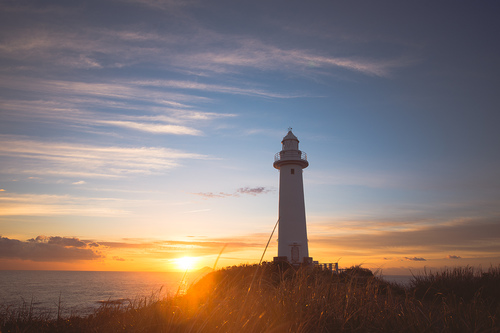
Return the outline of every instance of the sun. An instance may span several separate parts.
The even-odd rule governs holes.
[[[183,258],[179,258],[175,259],[175,263],[178,269],[181,270],[185,271],[188,270],[192,270],[196,264],[197,258],[193,257],[181,257]]]

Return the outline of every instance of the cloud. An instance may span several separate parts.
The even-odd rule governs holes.
[[[147,253],[148,257],[156,257],[161,258],[177,256],[179,252],[188,252],[193,256],[217,255],[224,246],[224,253],[235,252],[256,248],[261,248],[265,245],[268,235],[264,234],[252,234],[239,237],[238,236],[227,238],[205,238],[201,241],[195,237],[191,240],[187,241],[171,240],[124,239],[123,241],[99,241],[99,245],[111,249],[120,249],[139,250],[143,253]]]
[[[47,195],[25,194],[8,193],[0,195],[0,216],[51,216],[60,215],[97,216],[125,216],[130,213],[122,207],[130,207],[136,205],[142,205],[144,203],[140,201],[100,197],[93,197],[91,198],[66,195]]]
[[[194,194],[202,197],[206,199],[217,198],[223,198],[227,197],[236,196],[235,193],[228,193],[220,192],[216,193],[212,192],[200,192],[196,193],[192,193]]]
[[[7,191],[4,189],[0,189],[0,193],[1,192]]]
[[[275,190],[264,188],[266,187],[257,187],[253,188],[247,187],[243,187],[245,188],[241,188],[237,189],[234,193],[219,192],[213,193],[215,192],[204,192],[192,193],[194,194],[202,197],[207,199],[216,198],[234,197],[238,197],[242,194],[246,194],[254,196],[261,194],[265,194],[273,191]]]
[[[445,258],[450,259],[461,259],[461,256],[451,255],[449,255]]]
[[[384,77],[389,75],[390,71],[394,68],[407,65],[412,62],[404,59],[374,60],[360,56],[348,57],[338,57],[319,54],[312,49],[282,48],[276,45],[266,44],[260,40],[227,34],[206,33],[212,43],[206,42],[198,50],[192,50],[188,53],[172,59],[177,66],[196,68],[218,72],[225,72],[250,68],[271,71],[289,72],[293,71],[295,75],[310,75],[311,73],[324,75],[332,73],[327,70],[342,69],[367,75]],[[226,47],[213,47],[214,42],[218,40],[224,40]]]
[[[356,239],[360,239],[360,246],[365,244],[371,248],[380,248],[390,245],[391,247],[418,246],[424,247],[431,246],[439,246],[442,248],[449,246],[459,246],[468,247],[481,242],[485,243],[490,242],[500,241],[500,225],[497,218],[472,218],[447,221],[423,220],[421,224],[416,224],[413,222],[406,226],[403,222],[398,223],[392,222],[381,231],[377,232],[375,228],[366,233],[359,233],[355,230],[345,230],[351,235],[341,235],[346,238],[345,243],[351,243]],[[358,221],[357,224],[361,225],[364,223],[369,230],[372,226],[370,221]],[[331,226],[335,231],[335,222]]]
[[[77,247],[82,248],[82,247],[86,247],[88,245],[86,243],[76,238],[71,238],[55,236],[53,237],[49,237],[47,243],[50,244],[55,244],[63,246]],[[31,241],[33,240],[28,240]]]
[[[412,258],[408,257],[404,257],[405,260],[412,261],[425,261],[427,260],[421,257],[414,257]]]
[[[496,256],[500,249],[500,226],[498,222],[499,216],[490,218],[472,218],[447,221],[426,220],[418,222],[380,224],[369,221],[357,221],[354,229],[334,222],[330,225],[330,229],[322,228],[316,229],[312,226],[308,235],[310,243],[319,248],[326,247],[341,254],[348,253],[353,255],[362,256],[366,254],[375,255],[388,258],[395,257],[411,258],[410,253],[418,253],[435,258],[442,258],[450,251],[464,251],[477,257],[485,257]],[[367,227],[362,229],[363,224]]]
[[[149,104],[168,105],[178,107],[185,107],[190,108],[192,105],[183,104],[183,102],[195,103],[196,102],[205,102],[211,100],[205,97],[189,95],[168,91],[156,89],[145,89],[128,81],[122,81],[118,80],[109,82],[89,82],[62,80],[54,80],[34,78],[22,76],[0,76],[0,86],[23,91],[29,91],[33,93],[66,97],[81,98],[110,99],[120,101],[131,101],[135,104],[147,102]]]
[[[264,187],[257,187],[253,188],[245,187],[244,188],[240,188],[235,192],[243,194],[249,194],[255,196],[259,194],[265,194],[272,191],[273,190],[267,189]]]
[[[72,184],[75,185],[82,185],[86,183],[86,182],[82,180],[82,181],[73,182]]]
[[[143,86],[163,87],[167,87],[179,89],[183,89],[204,91],[215,92],[239,95],[258,96],[272,98],[291,98],[304,97],[304,94],[284,94],[276,93],[260,89],[250,88],[245,88],[233,86],[226,86],[222,85],[178,80],[144,80],[142,81],[134,81],[135,84]]]
[[[0,156],[13,158],[4,162],[3,169],[4,173],[47,175],[56,175],[61,177],[110,178],[120,178],[128,176],[142,174],[161,173],[178,166],[180,161],[186,159],[208,159],[208,156],[199,154],[189,153],[174,149],[151,147],[122,147],[87,145],[61,142],[37,141],[15,136],[0,135]]]
[[[263,42],[262,38],[244,37],[240,34],[222,33],[199,26],[197,20],[187,19],[191,15],[185,11],[180,17],[170,10],[166,14],[182,28],[176,34],[149,30],[115,28],[109,24],[104,28],[97,26],[79,26],[77,30],[66,30],[55,24],[42,26],[45,29],[12,29],[5,37],[0,49],[7,58],[45,64],[56,70],[67,68],[87,69],[98,68],[113,68],[131,66],[141,62],[154,63],[178,71],[206,71],[222,73],[244,70],[248,68],[269,71],[292,72],[296,75],[327,74],[337,68],[372,76],[387,76],[393,68],[408,65],[408,60],[395,58],[379,60],[358,54],[349,57],[324,54],[313,49],[282,47],[272,42]],[[150,1],[156,4],[160,2]]]
[[[48,262],[69,262],[83,260],[94,260],[103,258],[103,255],[95,249],[91,248],[85,243],[76,238],[38,236],[36,238],[25,241],[0,237],[0,258],[15,258],[25,260]]]
[[[0,87],[6,88],[29,93],[32,98],[25,100],[4,97],[1,101],[5,111],[12,111],[9,115],[18,118],[23,115],[37,116],[41,118],[55,118],[66,121],[81,122],[88,124],[104,120],[116,120],[116,114],[97,112],[103,108],[113,108],[120,114],[122,119],[133,121],[140,118],[130,116],[126,110],[140,111],[140,114],[172,114],[168,121],[175,122],[190,119],[189,115],[194,113],[203,114],[203,111],[196,111],[195,104],[204,103],[212,100],[191,94],[188,95],[156,88],[146,89],[142,86],[123,80],[117,80],[109,82],[84,82],[61,80],[51,80],[21,76],[8,76],[0,75]],[[208,120],[215,116],[222,117],[226,114],[217,114],[213,112],[207,112],[208,116],[197,120]]]
[[[158,260],[162,260],[179,257],[179,254],[200,257],[216,257],[224,248],[224,255],[222,259],[234,258],[243,252],[250,251],[261,251],[264,247],[269,235],[259,233],[223,238],[191,237],[190,241],[168,240],[133,239],[124,239],[120,241],[105,241],[85,240],[74,237],[46,236],[41,235],[25,241],[0,237],[0,258],[20,259],[36,261],[69,262],[79,260],[92,260],[108,258],[115,261],[130,261],[134,258],[144,258]]]
[[[21,100],[10,98],[0,98],[3,110],[2,116],[11,120],[37,122],[65,123],[80,131],[99,133],[109,135],[108,127],[113,127],[156,134],[171,135],[203,135],[202,131],[196,128],[201,125],[205,126],[215,119],[230,118],[236,115],[227,113],[206,112],[198,110],[195,104],[208,101],[206,97],[170,92],[153,86],[146,89],[142,86],[128,81],[101,83],[94,83],[57,80],[46,80],[37,78],[0,76],[0,87],[27,92],[32,96],[29,100]],[[100,111],[104,109],[114,110],[113,113]],[[35,95],[40,98],[34,100]]]
[[[104,121],[100,121],[101,124],[111,125],[138,130],[151,133],[164,134],[189,135],[202,135],[201,131],[191,128],[183,126],[175,125],[164,125],[154,124],[142,123],[127,121]]]

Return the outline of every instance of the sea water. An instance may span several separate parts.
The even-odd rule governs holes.
[[[185,275],[184,273],[176,272],[109,272],[75,271],[0,271],[0,307],[16,310],[24,307],[32,307],[34,312],[46,314],[53,317],[59,314],[64,316],[73,315],[85,315],[90,314],[104,304],[127,304],[141,300],[157,299],[184,291],[190,280],[194,281],[197,277],[192,274]]]
[[[404,275],[383,275],[378,277],[388,282],[395,283],[400,285],[404,287],[406,287],[410,286],[412,280],[412,276]]]

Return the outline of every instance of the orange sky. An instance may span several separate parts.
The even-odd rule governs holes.
[[[281,140],[291,126],[310,165],[303,173],[310,256],[321,263],[338,261],[341,267],[359,264],[389,274],[410,274],[410,270],[472,265],[486,267],[500,265],[500,100],[497,95],[500,84],[499,2],[437,2],[403,1],[363,1],[359,6],[347,1],[187,1],[134,0],[42,1],[0,1],[0,269],[128,270],[152,271],[181,270],[177,258],[194,257],[193,268],[212,267],[224,247],[218,266],[258,262],[278,217],[278,171],[272,167],[274,155],[281,150]],[[277,255],[275,234],[264,260]]]

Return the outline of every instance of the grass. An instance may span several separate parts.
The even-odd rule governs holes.
[[[354,266],[338,276],[321,270],[302,269],[296,270],[268,263],[260,265],[247,265],[230,267],[210,273],[190,288],[185,295],[159,299],[154,297],[138,300],[127,305],[105,304],[91,315],[83,317],[74,315],[66,318],[52,319],[42,316],[34,316],[32,306],[28,305],[19,309],[0,309],[0,332],[248,332],[500,332],[500,268],[491,268],[486,271],[469,267],[452,269],[413,277],[410,285],[405,287],[384,281],[374,276],[369,270]]]

